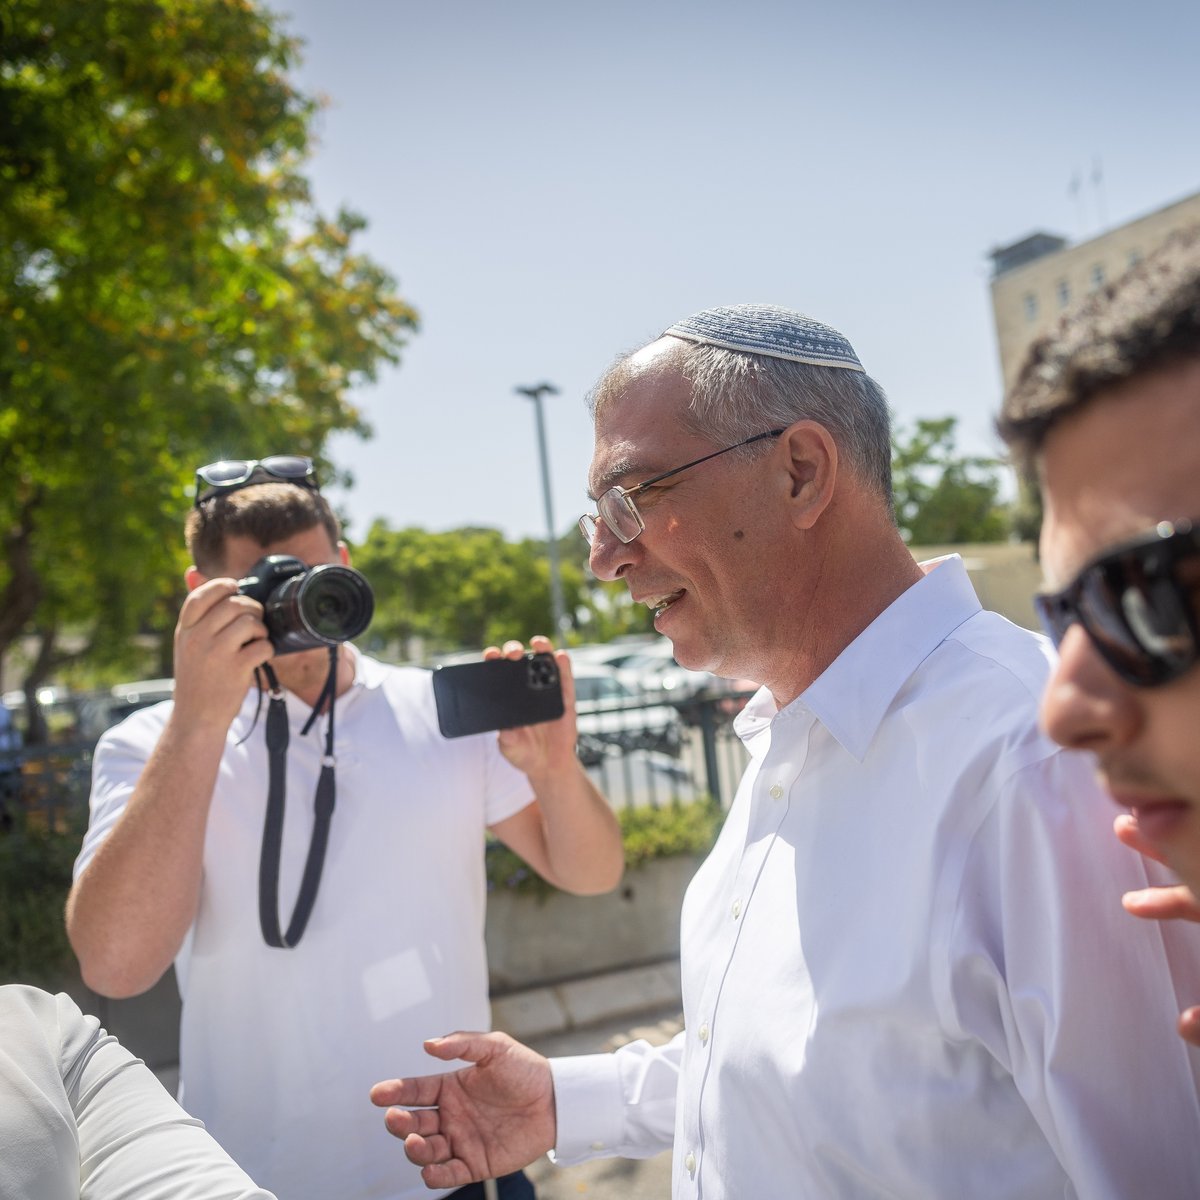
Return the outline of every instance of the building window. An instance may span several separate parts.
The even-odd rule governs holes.
[[[1023,298],[1023,303],[1025,318],[1027,322],[1031,323],[1036,320],[1038,313],[1038,303],[1037,296],[1032,293],[1026,293]]]
[[[1105,281],[1105,270],[1103,264],[1097,263],[1092,266],[1090,276],[1091,290],[1096,290],[1102,287]]]
[[[1057,285],[1057,297],[1060,308],[1066,308],[1070,302],[1071,295],[1069,282],[1065,280],[1060,280]]]

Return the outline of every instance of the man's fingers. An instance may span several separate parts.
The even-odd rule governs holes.
[[[1184,1039],[1193,1045],[1200,1047],[1200,1006],[1187,1009],[1180,1016],[1178,1024],[1179,1033]]]
[[[1122,898],[1123,907],[1133,915],[1147,919],[1183,919],[1200,922],[1200,905],[1189,889],[1182,884],[1171,887],[1155,887],[1128,892]]]
[[[372,1086],[369,1099],[377,1106],[386,1107],[396,1106],[429,1107],[437,1104],[444,1076],[434,1075],[381,1081]]]
[[[410,1161],[419,1166],[443,1164],[453,1160],[448,1139],[439,1133],[427,1137],[414,1133],[404,1138],[404,1151]]]
[[[461,1160],[454,1159],[447,1162],[431,1164],[422,1168],[421,1174],[426,1186],[432,1189],[447,1188],[459,1188],[477,1180]]]
[[[1166,866],[1166,861],[1158,850],[1144,838],[1139,829],[1136,818],[1132,813],[1121,813],[1114,820],[1114,833],[1123,844],[1151,859]]]
[[[403,1140],[413,1135],[426,1138],[439,1132],[440,1117],[436,1108],[419,1108],[389,1107],[385,1114],[384,1121],[389,1133]]]
[[[496,1035],[474,1032],[456,1032],[437,1038],[429,1039],[424,1042],[424,1049],[429,1055],[445,1061],[462,1059],[471,1062],[478,1062],[496,1048]]]

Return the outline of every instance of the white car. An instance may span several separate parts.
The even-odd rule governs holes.
[[[572,670],[576,692],[576,715],[581,757],[604,753],[650,750],[678,756],[683,741],[683,723],[676,709],[668,705],[650,703],[620,679],[614,669],[573,663]]]

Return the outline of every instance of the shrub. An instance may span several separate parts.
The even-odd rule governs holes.
[[[706,853],[712,847],[724,819],[724,811],[710,800],[684,804],[677,802],[659,807],[620,808],[616,813],[621,827],[627,869],[637,867],[657,858]],[[556,890],[534,872],[520,857],[499,842],[491,841],[487,848],[487,877],[489,890],[500,888],[545,898]]]

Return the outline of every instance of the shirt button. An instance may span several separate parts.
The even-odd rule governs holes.
[[[781,798],[783,794],[783,788],[779,783],[775,783],[770,789],[769,793],[772,798],[777,800]]]
[[[736,920],[740,915],[741,907],[741,903],[739,899],[735,899],[732,904],[731,909],[732,915]]]
[[[706,1045],[709,1039],[709,1027],[707,1023],[703,1023],[698,1030],[698,1036],[702,1045]]]
[[[685,1156],[684,1163],[685,1168],[688,1172],[690,1177],[694,1179],[696,1168],[696,1159],[694,1153],[690,1152]]]

